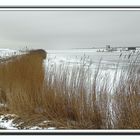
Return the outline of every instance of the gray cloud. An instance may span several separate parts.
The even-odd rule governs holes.
[[[107,44],[111,44],[113,46],[131,46],[140,45],[140,38],[139,40],[140,34],[140,11],[0,11],[0,48],[20,48],[26,46],[33,48],[59,49],[90,47],[103,47]]]

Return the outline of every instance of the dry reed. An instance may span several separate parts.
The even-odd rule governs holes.
[[[1,63],[0,66],[0,87],[3,92],[6,96],[5,99],[9,110],[14,113],[19,114],[25,113],[26,115],[26,111],[34,111],[34,110],[39,103],[40,105],[41,99],[40,95],[42,91],[43,82],[44,78],[44,71],[42,63],[42,59],[40,56],[32,54],[25,54],[23,55],[15,57],[17,58],[13,58],[9,61],[4,62],[6,63]]]
[[[111,129],[115,128],[119,129],[124,128],[140,128],[140,119],[139,115],[140,113],[139,98],[140,100],[139,93],[140,93],[139,86],[140,82],[139,78],[139,68],[133,61],[131,64],[126,74],[125,70],[125,76],[123,71],[120,77],[118,86],[113,89],[115,92],[112,96],[111,89],[115,87],[110,87],[109,82],[109,77],[101,78],[100,73],[103,72],[99,62],[99,66],[96,69],[95,73],[93,74],[89,66],[85,65],[85,59],[81,60],[82,64],[70,67],[62,64],[58,66],[52,64],[48,62],[47,68],[45,69],[43,63],[43,59],[46,57],[44,53],[41,56],[39,51],[35,54],[34,51],[29,51],[31,52],[15,57],[11,57],[11,59],[0,63],[0,102],[6,105],[9,112],[16,114],[22,118],[22,120],[26,121],[26,126],[35,124],[40,121],[46,120],[51,120],[57,128],[90,129]]]
[[[112,101],[113,99],[113,108],[112,108],[114,111],[114,127],[112,128],[119,129],[139,129],[140,127],[140,89],[139,84],[140,86],[140,78],[139,71],[140,69],[138,60],[138,56],[136,56],[135,60],[131,60],[129,67],[126,71],[122,70],[121,76],[119,80],[119,83],[116,89]]]

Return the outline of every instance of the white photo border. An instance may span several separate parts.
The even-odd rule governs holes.
[[[63,130],[59,129],[53,130],[12,130],[6,129],[8,130],[0,130],[0,135],[115,135],[140,135],[140,129],[102,129],[98,129],[93,130],[89,129],[79,129],[73,130],[75,129],[67,129]],[[140,11],[140,6],[0,6],[0,11]]]

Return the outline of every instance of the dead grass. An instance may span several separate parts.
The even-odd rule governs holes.
[[[53,123],[56,128],[89,129],[115,129],[140,128],[140,106],[139,101],[140,97],[139,95],[140,91],[139,86],[140,84],[139,67],[135,65],[135,62],[131,64],[125,77],[123,70],[121,76],[119,80],[119,85],[114,90],[115,92],[112,96],[111,91],[112,87],[108,84],[109,79],[107,76],[101,79],[100,73],[102,72],[102,68],[100,66],[100,62],[94,74],[91,72],[90,67],[85,64],[83,59],[83,64],[71,67],[64,65],[57,66],[57,65],[48,64],[46,71],[43,64],[43,59],[46,57],[43,52],[43,57],[37,52],[31,51],[31,52],[9,59],[0,64],[0,102],[7,105],[6,110],[19,116],[22,119],[17,119],[17,122],[22,120],[23,124],[19,125],[20,130],[21,129],[28,125],[32,126],[44,120],[50,120],[52,125]],[[93,80],[90,78],[93,77]]]
[[[69,128],[95,129],[100,129],[106,127],[107,123],[106,113],[108,109],[107,110],[108,100],[108,95],[105,84],[99,91],[99,87],[97,87],[96,82],[95,83],[99,71],[96,72],[94,81],[91,81],[91,75],[90,70],[83,65],[78,67],[74,67],[70,71],[67,66],[60,66],[57,68],[53,67],[53,69],[50,65],[51,69],[52,70],[46,72],[46,77],[44,91],[45,95],[43,103],[47,115],[49,119],[53,120],[63,126]],[[87,91],[87,87],[89,83],[90,85]]]
[[[16,57],[9,61],[0,64],[0,86],[3,92],[6,96],[5,101],[6,99],[7,105],[8,107],[11,112],[19,114],[25,113],[25,115],[27,110],[27,112],[30,110],[34,111],[34,110],[39,103],[40,105],[41,99],[40,100],[41,97],[42,89],[44,78],[44,69],[42,63],[42,58],[37,56],[37,55],[24,54],[24,55]]]
[[[3,95],[2,99],[4,99],[10,112],[14,113],[18,115],[26,120],[35,120],[35,118],[40,118],[40,117],[54,121],[57,126],[71,128],[86,128],[84,129],[91,128],[98,129],[106,127],[106,115],[107,104],[106,99],[107,101],[107,95],[105,87],[102,87],[102,90],[97,92],[96,82],[89,82],[91,86],[87,92],[87,85],[91,77],[90,70],[86,69],[84,64],[81,66],[72,68],[72,71],[69,71],[68,67],[59,66],[57,70],[55,66],[50,70],[48,65],[48,69],[46,73],[44,71],[43,60],[41,56],[37,53],[29,53],[17,57],[5,62],[0,64],[0,86],[4,94]],[[95,81],[98,74],[98,70],[95,75]],[[43,75],[46,74],[46,77]]]
[[[140,76],[139,72],[140,68],[137,64],[136,66],[137,60],[137,59],[130,63],[128,71],[122,72],[118,87],[116,89],[113,100],[113,108],[115,116],[114,119],[114,128],[125,129],[139,129],[140,127],[140,86]]]

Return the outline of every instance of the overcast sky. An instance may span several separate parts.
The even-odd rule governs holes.
[[[106,44],[110,44],[112,46],[140,46],[140,11],[0,11],[0,48],[23,48],[26,46],[30,48],[35,48],[58,49],[81,48],[100,47],[105,47]]]

